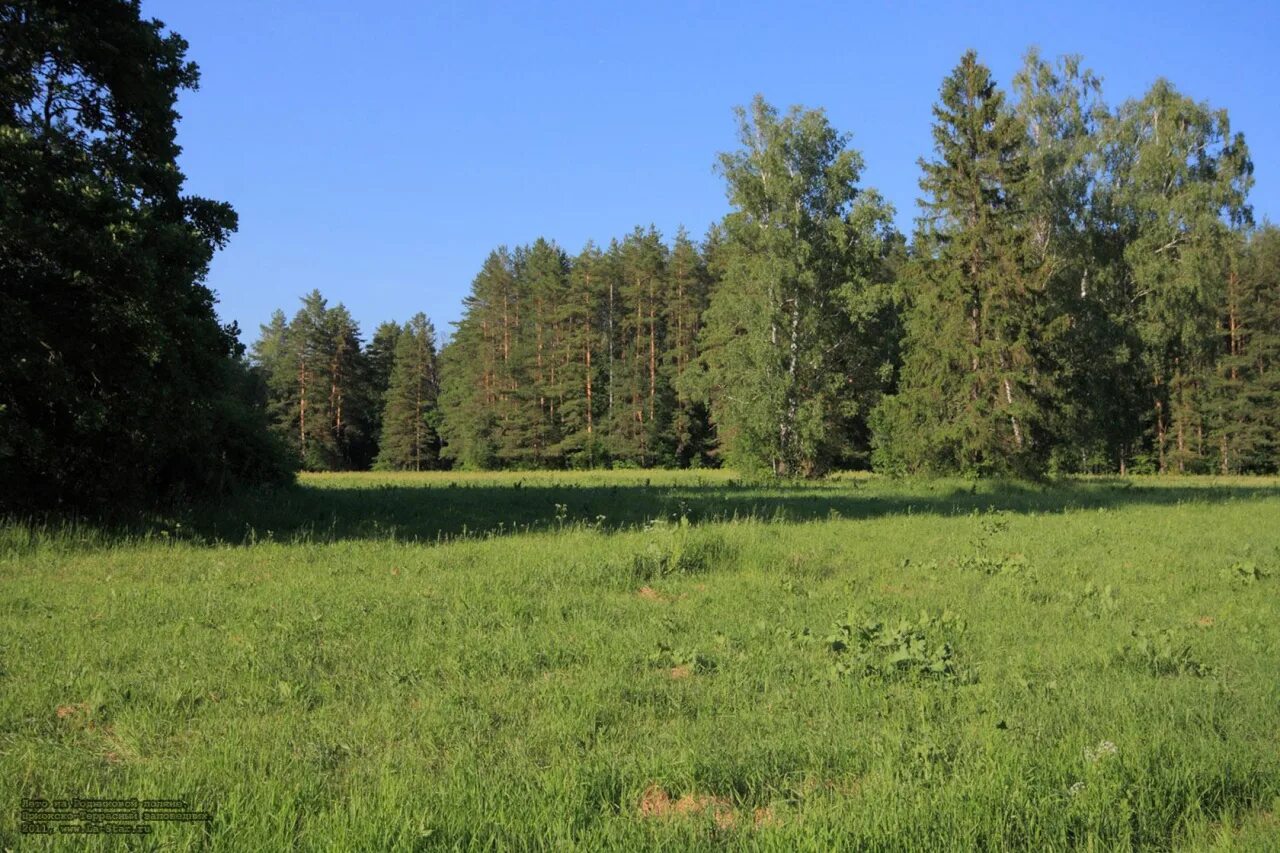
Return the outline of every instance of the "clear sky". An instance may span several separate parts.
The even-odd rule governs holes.
[[[239,321],[247,344],[277,306],[292,316],[301,294],[314,288],[351,309],[367,337],[378,322],[425,311],[444,335],[488,251],[547,235],[575,254],[589,238],[601,242],[652,222],[669,238],[682,223],[697,237],[728,209],[722,182],[712,170],[716,152],[735,147],[733,108],[760,92],[774,105],[822,107],[867,160],[863,183],[880,189],[897,208],[899,226],[909,231],[917,197],[917,158],[929,152],[930,109],[942,79],[971,46],[1006,87],[1028,45],[1049,56],[1078,52],[1101,77],[1109,104],[1136,96],[1161,75],[1186,93],[1229,111],[1234,129],[1245,132],[1255,165],[1254,215],[1280,220],[1280,2],[932,3],[882,1],[839,4],[712,2],[487,3],[476,0],[347,0],[143,0],[143,12],[184,35],[202,72],[201,90],[182,97],[179,135],[189,192],[231,202],[240,214],[240,230],[214,261],[210,277],[223,319]]]

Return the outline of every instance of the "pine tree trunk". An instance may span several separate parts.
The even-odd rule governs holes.
[[[1158,469],[1158,473],[1163,474],[1167,473],[1167,463],[1165,450],[1166,438],[1166,432],[1164,418],[1163,405],[1161,401],[1156,401],[1157,425]]]
[[[586,415],[586,431],[588,436],[592,435],[593,427],[593,403],[592,386],[591,363],[591,351],[589,339],[585,349],[585,373]]]
[[[610,431],[614,424],[614,352],[615,342],[614,319],[615,314],[614,297],[615,288],[613,278],[610,276],[608,305],[607,362],[607,417],[606,422]]]
[[[306,416],[307,398],[307,387],[305,361],[300,363],[299,378],[299,437],[302,456],[305,460],[307,448]]]
[[[654,422],[656,415],[656,324],[655,303],[651,284],[650,293],[649,336],[649,421]]]

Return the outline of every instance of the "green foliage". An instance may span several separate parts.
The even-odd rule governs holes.
[[[686,466],[708,462],[714,441],[705,406],[686,386],[685,375],[698,371],[696,342],[712,281],[697,247],[681,230],[670,250],[653,227],[638,228],[603,252],[591,243],[573,260],[552,242],[541,239],[513,250],[502,248],[490,254],[464,302],[464,315],[442,357],[442,456],[466,469]]]
[[[393,366],[385,397],[386,402],[381,418],[382,426],[376,467],[381,470],[424,470],[438,466],[439,444],[436,427],[439,421],[437,402],[439,387],[434,328],[424,314],[418,313],[398,334]]]
[[[923,611],[917,620],[901,619],[894,628],[887,626],[881,620],[860,617],[854,612],[835,624],[833,631],[823,642],[835,657],[832,670],[835,675],[900,679],[909,678],[960,679],[966,683],[976,682],[976,673],[969,670],[960,673],[955,666],[953,639],[964,634],[966,624],[953,613],[945,611],[935,617]]]
[[[1270,573],[1258,566],[1255,561],[1237,561],[1227,568],[1222,570],[1221,575],[1225,580],[1244,586],[1249,586],[1269,577]]]
[[[184,194],[176,137],[176,98],[198,84],[198,69],[186,57],[186,42],[156,21],[142,20],[137,4],[119,1],[94,3],[30,2],[0,7],[0,337],[0,511],[121,512],[181,498],[202,498],[254,484],[287,482],[293,475],[288,462],[268,435],[243,364],[235,326],[221,327],[213,310],[214,295],[203,283],[211,257],[237,227],[230,205]]]
[[[690,673],[705,674],[715,671],[717,665],[713,658],[699,651],[695,648],[683,647],[673,647],[666,643],[659,643],[658,650],[649,656],[649,663],[661,669],[684,669]]]
[[[1110,616],[1117,612],[1119,608],[1118,600],[1113,586],[1109,584],[1099,588],[1095,582],[1089,581],[1075,599],[1077,609],[1083,614],[1092,619],[1099,619]]]
[[[1155,676],[1186,675],[1202,677],[1212,674],[1213,670],[1195,657],[1190,643],[1183,638],[1180,632],[1168,628],[1156,631],[1140,628],[1132,631],[1132,641],[1122,648],[1122,658]]]
[[[1045,430],[1050,418],[1045,399],[1054,378],[1039,344],[1046,265],[1032,247],[1027,200],[1030,169],[1026,123],[1009,109],[988,70],[971,50],[943,83],[933,130],[936,160],[922,163],[921,189],[926,193],[914,247],[916,258],[906,273],[910,307],[907,315],[905,353],[899,392],[877,416],[879,460],[912,471],[1035,476],[1044,473],[1050,446]]]
[[[649,541],[632,558],[632,575],[636,580],[647,581],[673,575],[686,575],[704,573],[722,565],[733,556],[734,550],[726,539],[719,533],[691,529],[686,519],[682,524],[656,523],[650,526]]]
[[[784,117],[757,95],[749,110],[738,109],[740,150],[719,156],[734,211],[724,221],[724,241],[716,248],[724,282],[712,294],[701,341],[706,373],[687,381],[707,402],[727,459],[738,469],[791,476],[820,474],[857,453],[853,443],[864,429],[866,415],[882,390],[894,342],[883,334],[893,323],[893,290],[888,284],[888,258],[895,244],[891,209],[875,191],[857,187],[863,159],[829,123],[822,112],[793,107]]]
[[[1280,466],[1280,298],[1276,228],[1251,228],[1252,165],[1242,135],[1232,132],[1225,112],[1186,97],[1165,81],[1114,109],[1103,101],[1100,79],[1075,55],[1049,61],[1029,50],[1007,97],[971,50],[943,82],[934,112],[933,158],[921,161],[922,212],[911,244],[892,228],[892,208],[874,191],[859,186],[863,160],[819,110],[778,111],[760,98],[738,112],[740,148],[718,157],[732,211],[696,245],[681,228],[668,244],[652,225],[570,257],[549,238],[491,252],[474,280],[456,331],[440,355],[440,463],[467,469],[557,469],[733,466],[754,476],[816,476],[837,468],[873,468],[884,473],[1040,478],[1074,473],[1269,472]],[[325,328],[319,338],[274,317],[255,350],[277,427],[311,469],[361,468],[374,458],[394,344],[387,329],[359,354],[358,329],[305,307],[294,324]],[[303,381],[330,385],[328,399],[308,391],[309,427],[301,425]],[[334,400],[355,406],[339,430]]]
[[[1247,240],[1234,246],[1233,264],[1226,274],[1225,303],[1220,311],[1218,358],[1212,376],[1207,379],[1206,409],[1211,438],[1216,436],[1218,470],[1223,473],[1272,472],[1280,469],[1280,229],[1268,224],[1250,234]],[[1204,452],[1211,452],[1212,444]]]

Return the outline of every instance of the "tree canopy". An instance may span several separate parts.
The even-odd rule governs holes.
[[[290,464],[268,432],[244,363],[237,328],[219,325],[211,292],[203,283],[210,259],[236,228],[236,215],[228,204],[185,194],[177,157],[175,102],[180,91],[198,86],[198,68],[186,59],[186,42],[157,21],[143,20],[133,3],[30,1],[0,4],[0,483],[0,505],[21,509],[96,509],[217,495],[245,483],[280,482],[291,477]]]

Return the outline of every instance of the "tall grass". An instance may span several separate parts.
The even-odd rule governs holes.
[[[48,842],[17,834],[19,796],[180,797],[215,814],[209,827],[164,825],[140,849],[1073,849],[1267,849],[1280,827],[1280,492],[1275,481],[1074,481],[1041,487],[853,478],[788,486],[742,483],[726,472],[308,477],[297,491],[129,532],[10,525],[0,530],[0,728],[0,848],[37,849]],[[121,843],[89,838],[91,850]]]

